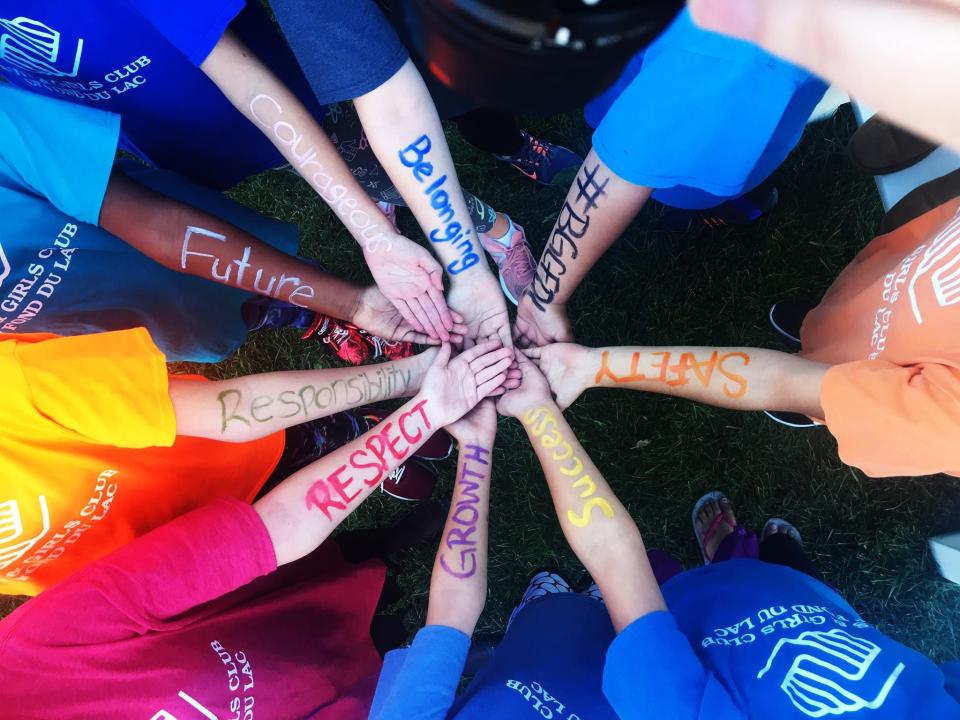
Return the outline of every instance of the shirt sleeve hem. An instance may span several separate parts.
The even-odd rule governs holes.
[[[336,88],[324,88],[324,92],[320,93],[314,92],[316,98],[319,103],[324,105],[354,99],[373,91],[392,78],[409,59],[406,49],[401,46],[377,71],[371,71],[363,81]]]
[[[246,4],[244,0],[237,0],[228,5],[217,19],[209,23],[209,32],[197,46],[184,54],[190,62],[199,68],[210,55],[232,22],[243,10]]]

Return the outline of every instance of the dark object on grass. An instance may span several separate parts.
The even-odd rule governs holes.
[[[853,134],[848,146],[848,153],[854,165],[864,172],[871,175],[885,175],[905,169],[921,161],[936,149],[938,145],[899,127],[875,115],[871,118]]]

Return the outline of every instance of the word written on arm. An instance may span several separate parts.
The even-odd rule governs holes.
[[[291,163],[338,216],[362,241],[367,252],[375,252],[384,241],[388,252],[393,246],[389,236],[380,231],[386,226],[384,217],[379,211],[375,214],[358,208],[358,199],[351,195],[348,188],[337,181],[317,158],[318,150],[306,137],[306,133],[284,118],[283,106],[272,96],[260,93],[249,102],[249,110],[256,123],[278,144],[286,150],[285,155]],[[363,201],[369,202],[364,195]],[[331,151],[335,151],[331,144]]]
[[[577,242],[585,236],[590,225],[591,211],[599,207],[598,201],[606,195],[605,190],[610,177],[596,179],[600,168],[599,162],[591,170],[584,165],[580,170],[576,179],[577,194],[573,201],[565,200],[537,268],[534,280],[525,292],[540,311],[545,311],[545,306],[551,303],[560,289],[561,277],[566,274],[567,268],[564,259],[573,260],[578,256]]]
[[[614,510],[608,500],[596,494],[597,488],[596,484],[588,474],[583,473],[584,463],[576,454],[571,444],[563,439],[559,431],[557,420],[550,409],[545,406],[529,410],[524,414],[523,422],[543,448],[553,451],[549,458],[557,463],[560,474],[570,479],[574,488],[583,488],[578,497],[585,500],[578,513],[569,508],[566,514],[568,519],[574,526],[582,528],[590,524],[592,508],[597,508],[608,518],[614,517]]]
[[[455,578],[464,579],[474,576],[477,568],[476,552],[477,540],[471,536],[476,532],[481,513],[479,509],[480,499],[476,492],[488,477],[489,469],[481,468],[477,470],[471,468],[471,460],[484,466],[489,466],[489,462],[483,456],[490,456],[490,450],[476,445],[465,445],[463,467],[455,489],[454,503],[447,522],[450,527],[444,539],[445,550],[440,555],[440,567]],[[456,559],[448,563],[446,550],[452,551],[451,556]],[[459,569],[452,568],[451,563],[458,565]]]
[[[470,239],[472,232],[469,222],[467,227],[455,219],[455,212],[448,192],[443,189],[449,178],[445,173],[429,184],[424,191],[441,224],[429,232],[429,237],[432,243],[448,242],[455,246],[461,257],[449,263],[446,270],[452,275],[456,275],[477,264],[480,260]],[[434,165],[426,159],[432,149],[432,141],[426,134],[422,136],[397,153],[404,167],[410,168],[413,177],[420,183],[425,185],[434,172]]]
[[[296,390],[285,390],[275,395],[269,394],[252,395],[234,387],[221,391],[217,397],[221,414],[221,433],[225,433],[232,423],[240,422],[249,427],[251,422],[264,423],[275,419],[288,420],[296,417],[302,421],[313,419],[329,407],[334,407],[363,405],[400,396],[410,387],[412,372],[387,366],[371,371],[362,371],[351,377],[322,384],[306,384]]]
[[[181,270],[188,270],[188,258],[192,257],[213,259],[209,271],[210,277],[215,281],[233,286],[242,287],[247,270],[252,265],[249,261],[252,251],[252,246],[244,247],[241,258],[224,262],[224,271],[220,272],[220,263],[224,259],[213,253],[190,250],[191,239],[197,236],[208,238],[224,243],[228,240],[226,236],[200,227],[188,226],[185,232],[181,250]],[[256,267],[253,282],[253,291],[264,296],[283,300],[299,307],[309,307],[301,300],[311,300],[317,295],[313,287],[302,282],[301,278],[295,276],[289,277],[281,272],[279,279],[271,273],[268,283],[263,283],[264,269]],[[287,284],[293,287],[286,295],[284,289]],[[236,277],[233,276],[233,266],[236,266]]]
[[[663,383],[670,387],[680,387],[690,383],[690,373],[705,388],[710,388],[717,370],[727,382],[722,384],[722,393],[732,399],[739,399],[745,395],[748,385],[746,378],[731,372],[724,364],[738,359],[745,368],[750,362],[750,356],[742,352],[721,352],[713,349],[707,358],[699,359],[694,352],[685,352],[681,354],[678,362],[671,365],[673,352],[650,352],[650,357],[660,359],[651,364],[648,369],[654,371],[652,376],[639,371],[642,355],[640,351],[632,354],[630,370],[628,374],[618,375],[609,368],[609,351],[602,351],[601,364],[595,378],[595,384],[600,386],[605,379],[617,383],[635,383],[652,382]]]
[[[307,491],[305,498],[307,509],[319,509],[329,520],[333,520],[332,510],[344,512],[368,489],[377,485],[391,469],[398,466],[425,440],[424,433],[432,428],[426,412],[427,400],[421,400],[408,411],[400,414],[395,425],[388,420],[362,437],[363,445],[350,454],[348,462],[341,465],[326,477],[316,480]]]

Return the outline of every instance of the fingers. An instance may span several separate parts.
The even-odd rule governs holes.
[[[689,0],[693,19],[704,27],[755,42],[770,51],[821,74],[889,118],[929,138],[960,148],[960,94],[946,91],[942,79],[951,75],[960,62],[960,11],[957,0],[918,3],[910,0]]]
[[[411,330],[403,331],[402,326],[400,330],[393,339],[420,345],[425,345],[436,346],[441,344],[441,340],[431,336]]]
[[[538,346],[534,346],[532,347],[523,349],[522,353],[529,359],[535,361],[539,361],[541,357],[543,347]]]
[[[442,339],[442,336],[436,333],[421,303],[419,297],[411,297],[406,302],[407,306],[415,317],[420,326],[420,330],[425,332],[431,336]]]
[[[488,339],[471,347],[463,352],[460,357],[467,363],[470,364],[479,357],[500,347],[499,341],[495,339]]]
[[[459,313],[452,309],[447,306],[455,327],[458,325],[462,325],[466,329],[465,318]]]
[[[439,351],[433,361],[431,367],[445,368],[450,360],[451,354],[451,345],[448,343],[442,343]]]
[[[445,342],[449,341],[449,332],[441,320],[440,316],[431,299],[427,296],[418,296],[413,300],[419,307],[420,311],[426,318],[425,328],[429,332],[435,335]]]
[[[477,385],[477,393],[479,398],[482,399],[486,397],[493,396],[501,389],[505,378],[505,373],[500,373],[486,382]]]
[[[506,380],[508,371],[512,361],[512,357],[506,357],[500,361],[490,365],[475,373],[475,381],[478,387],[493,378],[499,376],[503,376],[503,379]]]
[[[478,376],[484,370],[490,367],[502,364],[502,369],[505,374],[512,363],[512,351],[508,348],[502,348],[489,351],[469,362],[469,367],[474,376]]]
[[[415,316],[407,301],[402,298],[396,298],[391,300],[407,324],[411,326],[416,331],[420,333],[424,332],[425,328],[424,326]]]
[[[430,287],[427,290],[427,294],[434,310],[439,314],[439,318],[442,325],[448,331],[453,329],[454,321],[452,314],[447,304],[442,291],[442,282],[440,288]],[[462,323],[462,316],[459,321]]]

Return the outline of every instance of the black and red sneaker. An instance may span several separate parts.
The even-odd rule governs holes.
[[[311,337],[321,339],[337,357],[353,365],[362,365],[373,359],[385,357],[391,360],[403,359],[414,355],[413,344],[408,342],[387,340],[371,334],[351,323],[317,313],[315,320],[300,337],[305,340]]]
[[[413,502],[423,501],[430,498],[436,485],[437,477],[433,469],[414,460],[408,460],[406,463],[397,468],[386,477],[381,484],[381,489],[384,493],[401,500]]]

